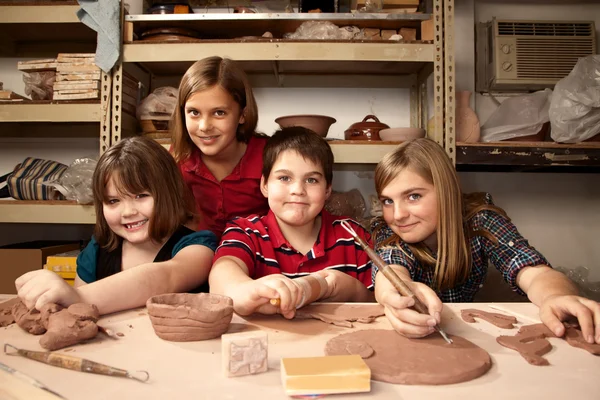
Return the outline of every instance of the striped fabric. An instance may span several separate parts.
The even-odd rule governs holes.
[[[7,177],[7,186],[10,196],[18,200],[50,200],[57,199],[59,194],[54,188],[43,184],[46,182],[56,180],[61,177],[67,168],[67,166],[58,162],[28,157],[20,164],[16,170]]]
[[[356,222],[349,218],[334,216],[323,210],[321,214],[322,223],[318,238],[310,251],[304,255],[293,248],[283,235],[272,211],[262,217],[256,215],[245,218],[236,218],[228,224],[214,258],[214,262],[225,256],[232,256],[238,258],[244,262],[248,268],[250,277],[257,279],[270,274],[282,274],[292,279],[325,269],[335,269],[343,272],[361,281],[368,289],[372,289],[371,270],[371,263],[368,256],[341,225],[342,220],[348,221],[360,237],[364,239],[367,243],[371,242],[370,235]]]

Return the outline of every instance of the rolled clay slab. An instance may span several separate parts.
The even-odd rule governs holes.
[[[327,342],[325,349],[326,355],[337,355],[360,354],[370,368],[373,380],[398,384],[421,385],[436,385],[460,383],[474,379],[486,373],[491,368],[491,359],[487,352],[473,343],[459,336],[449,335],[453,341],[450,345],[438,334],[419,339],[409,339],[392,330],[375,330],[361,330],[337,336]]]
[[[162,339],[172,341],[195,341],[211,339],[218,337],[227,331],[233,315],[233,302],[231,298],[214,294],[202,293],[196,294],[179,293],[175,294],[167,294],[151,297],[146,304],[155,333]]]
[[[369,323],[373,322],[376,318],[384,315],[384,308],[380,305],[376,303],[368,304],[360,304],[321,303],[317,304],[311,304],[296,311],[295,318],[302,318],[300,319],[313,318],[338,326],[349,327],[353,327],[352,322]]]

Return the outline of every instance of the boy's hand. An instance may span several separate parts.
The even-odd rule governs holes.
[[[570,295],[554,295],[546,298],[540,306],[539,312],[541,321],[553,332],[559,337],[563,336],[565,332],[565,328],[562,322],[573,316],[577,318],[584,338],[588,343],[596,343],[600,344],[600,303],[580,296]]]
[[[314,273],[319,275],[325,279],[327,283],[327,290],[320,300],[333,299],[338,299],[340,296],[346,294],[341,292],[344,290],[342,289],[354,286],[357,282],[361,283],[351,276],[343,272],[336,270],[329,269],[325,269]]]
[[[286,318],[290,319],[294,317],[296,310],[296,306],[303,296],[302,290],[293,280],[278,274],[271,274],[255,280],[245,282],[236,286],[228,296],[232,298],[235,312],[242,316],[251,314],[256,312],[264,314],[275,314],[279,312]],[[277,307],[270,303],[270,299],[280,299],[280,303]]]
[[[75,303],[82,302],[79,293],[54,272],[47,270],[35,270],[27,273],[19,277],[15,282],[18,295],[28,309],[35,308],[39,310],[42,306],[48,303],[56,303],[67,307]]]
[[[377,293],[377,299],[380,304],[384,306],[385,314],[393,327],[396,331],[404,336],[411,338],[418,338],[426,336],[434,332],[434,326],[440,323],[441,313],[443,307],[442,303],[433,290],[426,285],[414,282],[407,282],[415,294],[429,310],[430,315],[420,313],[413,309],[408,308],[414,305],[413,298],[401,296],[391,284],[385,285],[386,289]],[[385,279],[383,276],[378,279]]]

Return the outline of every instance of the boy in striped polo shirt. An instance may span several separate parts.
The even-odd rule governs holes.
[[[300,127],[292,127],[279,130],[270,138],[264,149],[261,191],[268,200],[270,211],[264,216],[254,215],[244,218],[239,217],[231,221],[227,226],[215,255],[209,279],[210,291],[233,298],[235,312],[241,315],[248,315],[256,312],[264,314],[280,313],[287,318],[294,318],[296,307],[303,305],[306,294],[302,286],[294,282],[294,278],[311,275],[328,284],[319,301],[359,302],[374,301],[371,274],[371,263],[368,256],[341,225],[342,220],[348,221],[354,229],[367,243],[371,243],[371,237],[358,223],[348,218],[330,215],[323,207],[331,192],[334,159],[330,146],[324,139],[310,130]]]

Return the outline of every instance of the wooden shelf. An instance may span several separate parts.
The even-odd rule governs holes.
[[[526,142],[506,141],[491,143],[456,143],[456,165],[522,166],[533,167],[563,167],[567,166],[600,167],[600,142],[587,142],[575,144],[561,144],[553,142]]]
[[[9,0],[8,6],[4,1],[0,6],[0,57],[31,57],[56,56],[57,51],[64,52],[95,52],[96,42],[96,32],[80,22],[76,14],[79,7],[75,1],[58,1],[54,2],[42,1],[33,3],[29,2],[15,2]]]
[[[84,103],[78,102],[59,103],[45,102],[35,102],[23,101],[25,102],[4,103],[0,103],[0,122],[99,122],[101,119],[101,108],[99,102],[88,102]]]
[[[80,205],[73,201],[7,201],[0,201],[0,223],[46,223],[69,224],[95,224],[96,220],[95,216],[94,207],[90,205]]]
[[[183,74],[188,67],[204,55],[215,55],[230,58],[242,62],[242,67],[249,73],[274,73],[274,61],[279,74],[304,74],[324,73],[331,74],[376,74],[399,75],[418,73],[428,63],[434,62],[434,45],[427,43],[350,42],[293,42],[281,40],[246,42],[248,41],[213,40],[209,41],[184,43],[132,43],[123,45],[123,62],[143,63],[153,73],[159,75],[172,75]]]
[[[329,142],[331,146],[336,164],[376,164],[382,159],[384,155],[394,150],[401,142],[373,141],[374,142],[364,141],[350,141],[341,140]],[[170,139],[157,139],[156,141],[169,151],[170,146]]]

